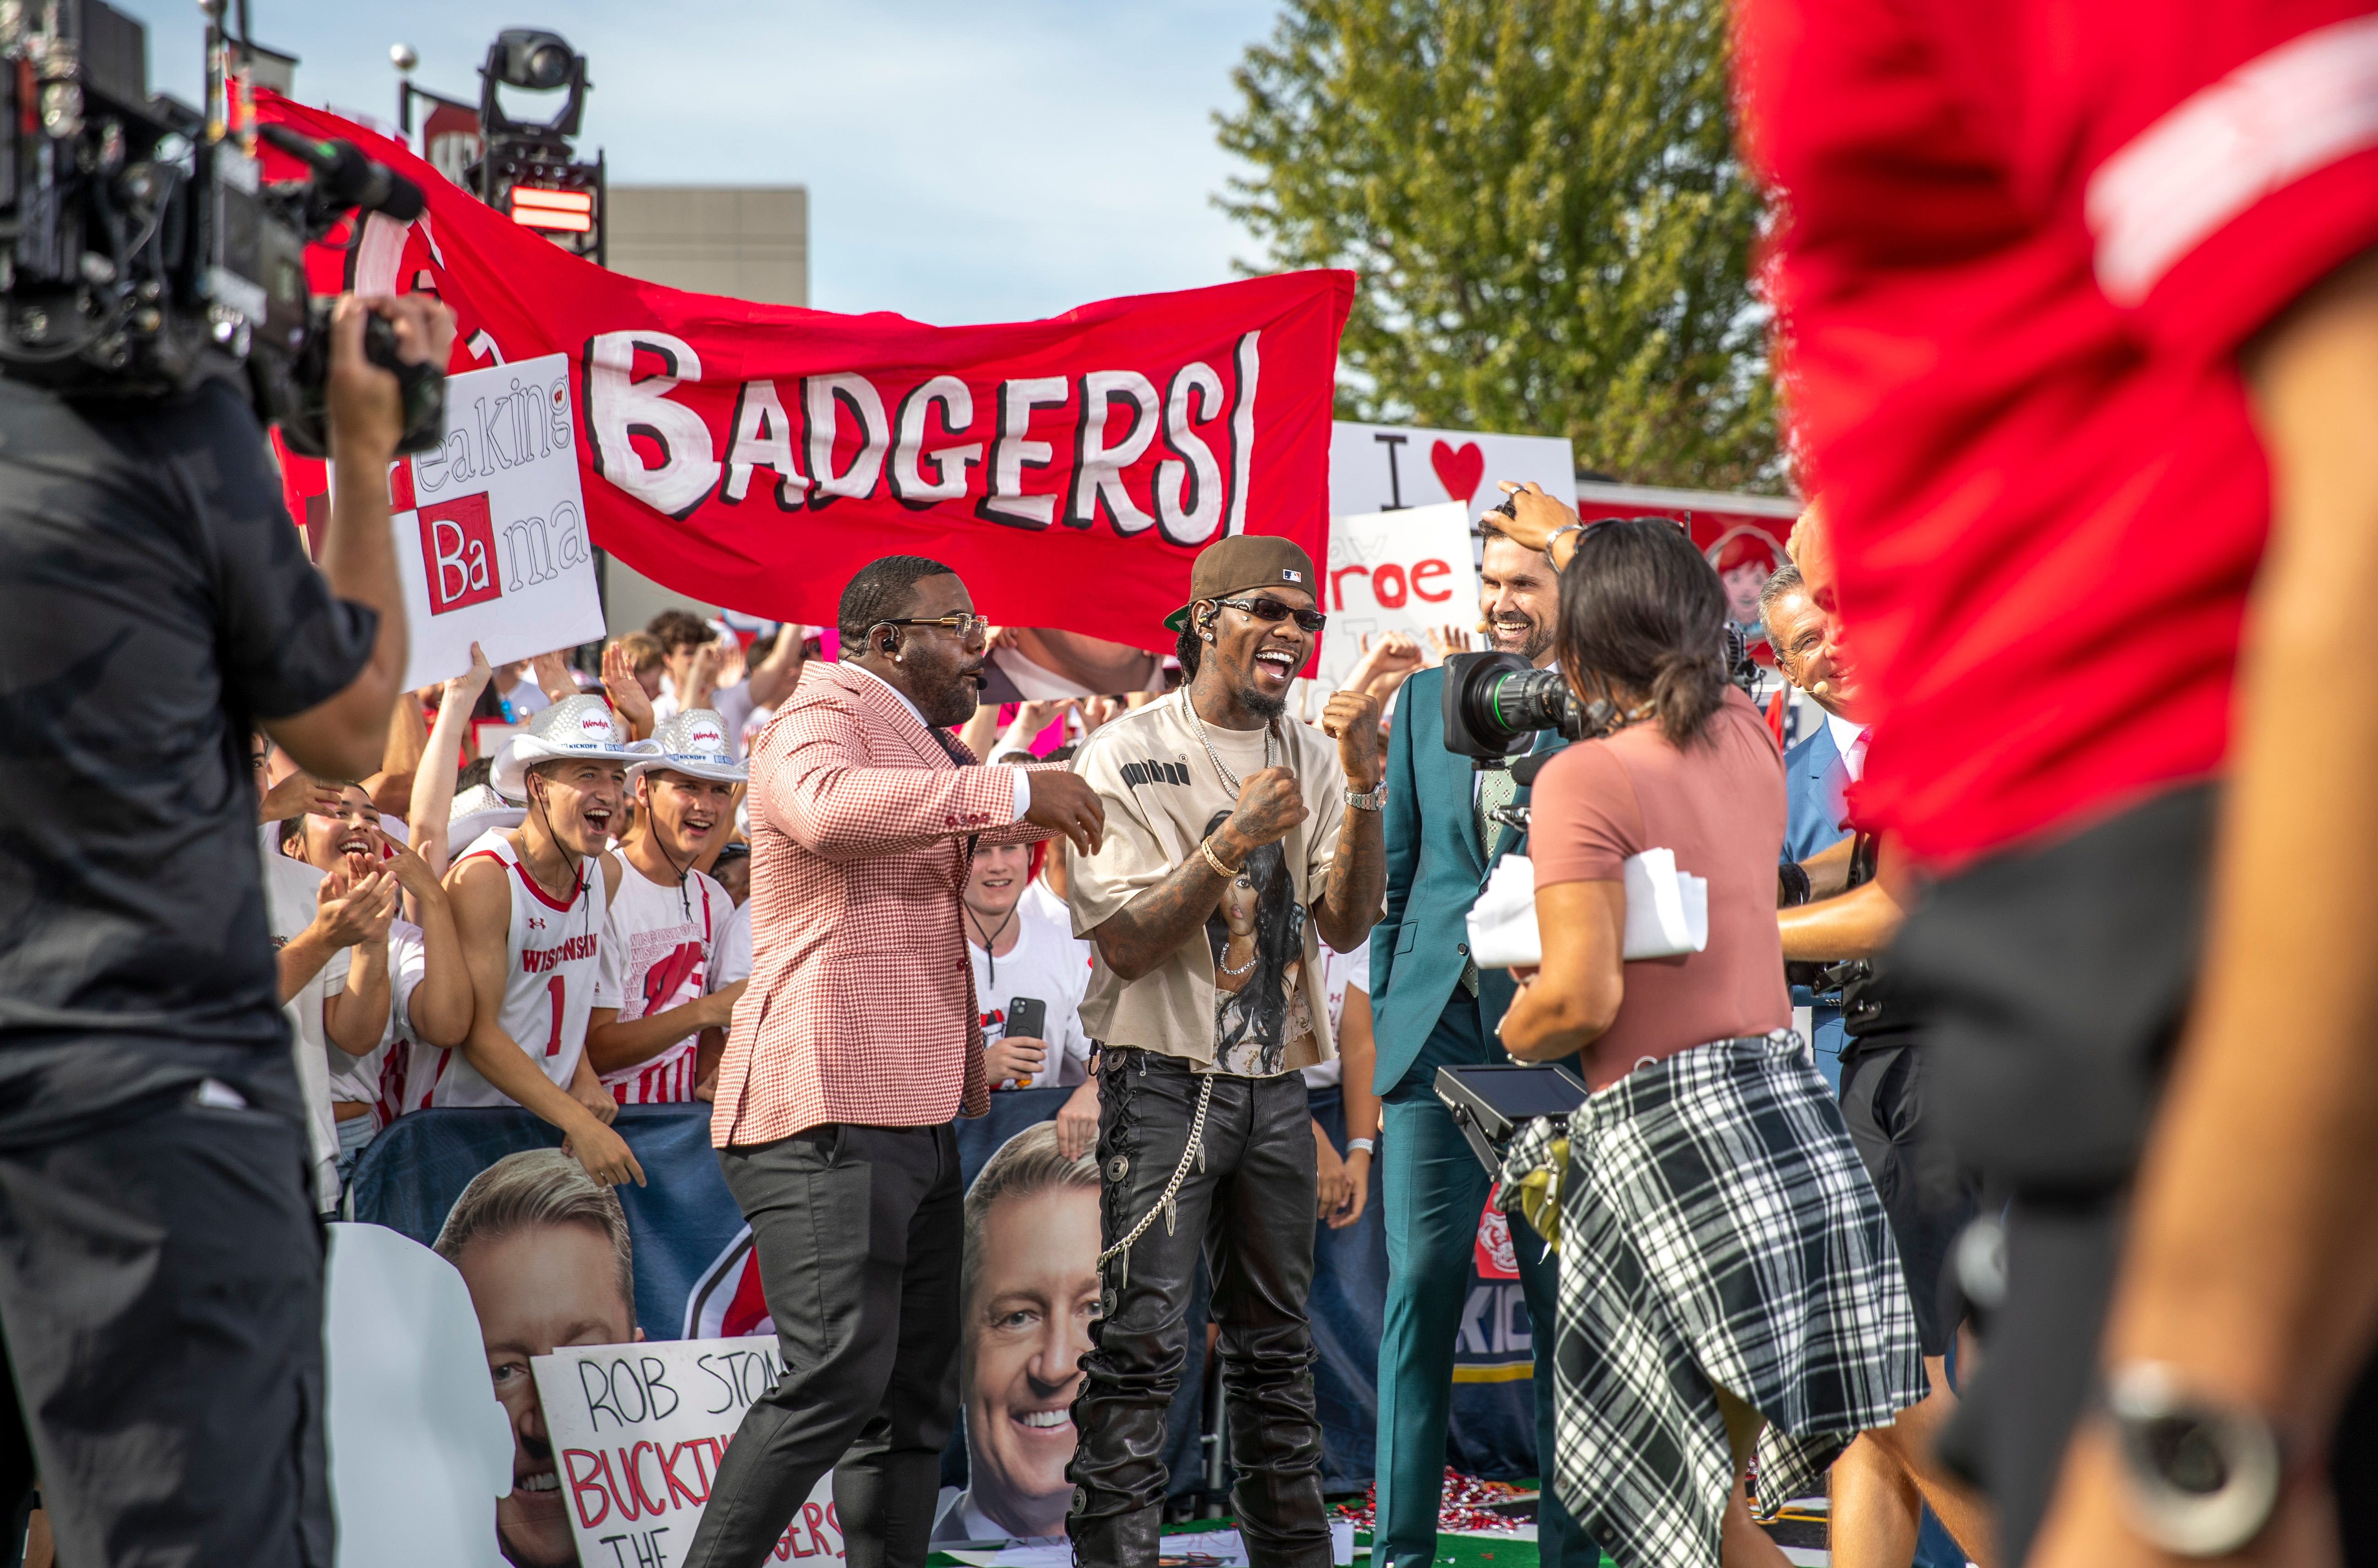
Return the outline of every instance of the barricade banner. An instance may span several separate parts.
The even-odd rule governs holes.
[[[722,1179],[709,1140],[707,1105],[625,1107],[615,1123],[646,1172],[647,1185],[618,1188],[631,1239],[633,1314],[621,1316],[619,1339],[643,1338],[608,1357],[590,1345],[552,1345],[557,1368],[577,1356],[643,1378],[643,1405],[622,1380],[607,1411],[558,1410],[545,1365],[536,1370],[546,1430],[582,1430],[611,1454],[610,1513],[583,1494],[597,1541],[622,1533],[619,1449],[667,1436],[689,1401],[710,1425],[669,1439],[683,1485],[706,1496],[705,1476],[675,1443],[731,1435],[742,1410],[712,1412],[721,1394],[700,1358],[775,1352],[747,1227]],[[1033,1499],[1071,1492],[1062,1475],[1072,1447],[1049,1412],[1071,1401],[1024,1395],[1026,1362],[984,1330],[993,1314],[976,1310],[962,1319],[960,1428],[944,1457],[941,1541],[1015,1534]],[[1315,1276],[1309,1299],[1327,1490],[1356,1493],[1372,1479],[1377,1406],[1375,1379],[1387,1269],[1375,1179],[1363,1219],[1339,1231],[1315,1224]],[[354,1179],[354,1216],[433,1244],[473,1179],[508,1155],[558,1145],[555,1130],[522,1110],[446,1110],[408,1113],[381,1132],[366,1153]],[[1466,1293],[1457,1339],[1448,1463],[1467,1472],[1506,1479],[1535,1475],[1531,1332],[1518,1281],[1472,1269],[1445,1286]],[[1048,1195],[1049,1207],[1005,1216],[991,1203],[972,1234],[974,1296],[1003,1301],[1012,1294],[1041,1302],[1033,1316],[1065,1318],[1075,1351],[1087,1348],[1087,1311],[1095,1301],[1095,1193]],[[1072,1091],[1054,1087],[994,1094],[988,1116],[955,1122],[961,1180],[970,1188],[994,1156],[1021,1157],[1053,1137],[1053,1117]],[[1166,1443],[1173,1496],[1201,1491],[1207,1286],[1202,1270],[1190,1307],[1187,1357]],[[570,1507],[567,1531],[582,1529],[558,1435],[549,1444],[523,1444],[516,1473],[559,1492],[506,1500],[516,1514],[550,1501]],[[674,1562],[699,1512],[667,1490],[648,1448],[642,1456],[644,1494],[659,1500]],[[797,1526],[779,1545],[785,1561],[840,1545],[831,1518],[821,1537]],[[1314,1117],[1341,1147],[1345,1125],[1337,1090],[1314,1092]],[[514,1297],[572,1287],[548,1255]],[[585,1255],[586,1290],[617,1280],[616,1263],[596,1247]],[[727,1370],[747,1402],[768,1363],[746,1359]],[[678,1407],[643,1375],[643,1356],[658,1357]],[[514,1337],[486,1320],[504,1292],[489,1288],[478,1307],[490,1339]],[[643,1411],[623,1445],[612,1420]],[[581,1558],[591,1568],[609,1568],[608,1546]],[[538,1430],[506,1394],[517,1431]],[[501,1260],[480,1260],[464,1273],[479,1276]],[[631,1518],[623,1531],[654,1527]]]
[[[428,210],[409,225],[375,216],[358,226],[347,256],[347,281],[359,293],[436,293],[459,317],[453,371],[565,354],[578,392],[576,450],[593,542],[654,580],[699,599],[775,618],[831,624],[841,587],[864,562],[891,553],[931,556],[966,579],[980,609],[1003,625],[1053,626],[1157,650],[1172,645],[1160,619],[1186,601],[1190,561],[1204,544],[1234,533],[1289,535],[1317,562],[1327,557],[1331,413],[1338,341],[1352,299],[1352,273],[1314,270],[1091,304],[1042,322],[936,329],[886,312],[856,317],[685,293],[607,271],[565,252],[459,189],[400,144],[335,115],[264,93],[259,113],[311,136],[344,138],[423,186]],[[486,453],[498,465],[517,460],[515,440],[498,428]]]

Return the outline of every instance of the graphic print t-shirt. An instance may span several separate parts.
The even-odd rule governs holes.
[[[1083,1028],[1112,1048],[1148,1048],[1212,1068],[1225,1035],[1235,1033],[1252,1006],[1267,1027],[1240,1036],[1224,1071],[1274,1072],[1308,1066],[1336,1055],[1320,986],[1319,942],[1307,912],[1334,857],[1345,808],[1336,744],[1313,727],[1285,717],[1277,722],[1272,760],[1293,771],[1309,814],[1276,845],[1288,880],[1286,897],[1267,900],[1257,922],[1281,944],[1245,983],[1266,987],[1260,997],[1218,990],[1215,940],[1194,938],[1141,979],[1125,983],[1101,962],[1095,967],[1083,1009]],[[1150,702],[1099,728],[1075,759],[1075,769],[1097,789],[1106,811],[1106,833],[1099,854],[1084,857],[1068,847],[1068,900],[1076,934],[1094,928],[1196,852],[1214,820],[1234,809],[1237,796],[1222,781],[1179,691]],[[1264,733],[1227,731],[1204,725],[1226,768],[1242,780],[1265,765]],[[1255,1034],[1268,1035],[1273,1019],[1282,1030],[1273,1060]],[[1295,926],[1292,938],[1278,934],[1279,922]]]
[[[717,988],[712,960],[735,904],[721,884],[699,870],[689,871],[682,886],[652,881],[623,857],[623,875],[606,926],[594,1007],[617,1008],[619,1022],[631,1022],[682,1006]],[[699,1034],[692,1032],[643,1061],[602,1076],[619,1104],[678,1103],[692,1099]]]

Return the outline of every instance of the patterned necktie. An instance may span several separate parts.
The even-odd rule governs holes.
[[[1486,770],[1477,774],[1474,821],[1483,862],[1492,867],[1495,848],[1505,826],[1492,815],[1494,811],[1513,802],[1519,787],[1508,768]],[[1479,988],[1479,973],[1474,964],[1466,956],[1460,983],[1468,993],[1476,995]]]

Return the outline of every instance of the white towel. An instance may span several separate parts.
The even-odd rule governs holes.
[[[1671,957],[1707,950],[1707,880],[1677,869],[1672,849],[1653,848],[1631,857],[1622,866],[1627,909],[1622,954],[1624,962]],[[1533,868],[1527,856],[1506,856],[1498,862],[1467,917],[1471,958],[1481,969],[1536,966],[1542,962],[1541,938],[1535,914]]]

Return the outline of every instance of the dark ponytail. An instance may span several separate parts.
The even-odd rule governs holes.
[[[1681,748],[1699,740],[1723,702],[1726,681],[1723,631],[1726,598],[1717,575],[1677,521],[1662,517],[1601,521],[1585,531],[1561,577],[1558,640],[1561,664],[1573,685],[1590,686],[1589,676],[1598,676],[1642,695],[1669,741]]]

